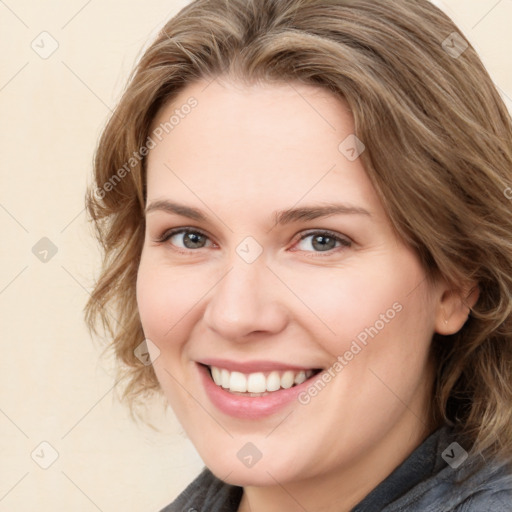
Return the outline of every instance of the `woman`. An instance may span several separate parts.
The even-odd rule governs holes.
[[[165,511],[254,511],[502,511],[512,509],[512,338],[512,220],[506,191],[512,181],[512,120],[476,53],[445,14],[426,0],[196,0],[171,19],[142,58],[100,141],[95,162],[95,185],[88,193],[88,207],[105,251],[104,267],[86,311],[91,327],[99,320],[110,329],[112,345],[129,380],[124,396],[134,407],[149,391],[162,390],[207,468]],[[115,308],[115,324],[106,307]]]

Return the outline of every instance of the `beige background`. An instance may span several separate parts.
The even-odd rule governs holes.
[[[85,219],[83,197],[96,140],[137,56],[162,23],[188,2],[184,0],[154,0],[115,2],[111,0],[48,0],[0,0],[0,108],[2,125],[0,195],[1,262],[0,275],[1,342],[0,377],[0,511],[59,510],[96,511],[156,511],[172,500],[198,472],[203,465],[171,414],[157,416],[161,434],[133,423],[124,408],[114,401],[112,371],[107,361],[100,360],[100,345],[90,340],[82,319],[82,310],[98,267],[98,252]],[[510,55],[512,48],[512,0],[445,0],[440,3],[475,45],[512,110],[512,69]],[[31,250],[42,237],[48,237],[58,250],[43,263]],[[31,47],[32,41],[40,55],[58,43],[58,49],[45,60]],[[51,462],[56,453],[58,457],[47,470],[40,467]]]

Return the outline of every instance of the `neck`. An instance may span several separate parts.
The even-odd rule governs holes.
[[[312,511],[317,512],[348,512],[375,488],[419,446],[432,431],[432,427],[422,423],[409,411],[405,411],[400,425],[396,425],[381,440],[378,445],[335,471],[318,475],[301,481],[287,482],[277,482],[272,486],[259,487],[249,486],[245,487],[241,503],[238,512],[296,512]]]

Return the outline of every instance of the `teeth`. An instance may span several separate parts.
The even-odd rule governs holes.
[[[232,392],[257,394],[276,391],[282,388],[287,389],[302,383],[313,375],[314,371],[310,370],[293,371],[289,370],[283,372],[273,371],[266,375],[262,372],[251,373],[247,375],[236,371],[231,372],[214,366],[210,367],[212,377],[215,384]]]
[[[222,369],[221,372],[221,386],[226,389],[230,387],[230,374],[227,369]]]
[[[215,367],[211,367],[211,371],[212,377],[216,385],[220,386],[221,384],[221,370],[218,369],[220,368]]]
[[[266,387],[267,391],[271,392],[272,391],[277,391],[281,386],[281,381],[279,373],[276,371],[272,371],[269,375],[266,380],[267,380]]]
[[[300,384],[306,380],[306,374],[304,371],[300,371],[295,377],[294,382],[296,384]]]
[[[281,378],[281,387],[287,389],[292,387],[294,383],[295,373],[292,371],[286,371],[282,377]]]
[[[247,380],[244,374],[237,372],[231,372],[229,383],[229,388],[231,391],[242,392],[247,392]]]
[[[247,391],[254,393],[262,393],[266,391],[266,379],[264,373],[251,373],[247,379]]]

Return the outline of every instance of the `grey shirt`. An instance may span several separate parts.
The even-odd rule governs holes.
[[[361,501],[350,512],[512,512],[512,468],[504,464],[489,461],[481,465],[476,459],[468,458],[462,462],[464,453],[458,444],[451,430],[445,426],[432,433],[411,455]],[[172,503],[160,512],[237,512],[243,492],[243,488],[224,483],[206,468]]]

